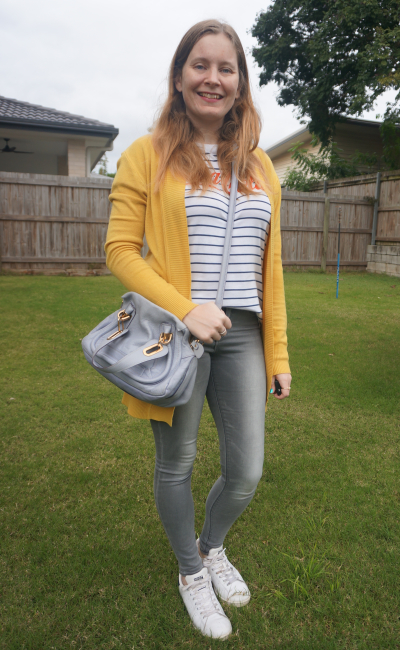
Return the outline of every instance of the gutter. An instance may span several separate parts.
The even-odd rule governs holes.
[[[0,116],[0,127],[17,127],[21,130],[32,130],[45,132],[62,133],[69,135],[83,135],[92,136],[109,137],[111,143],[119,133],[119,129],[110,124],[103,127],[100,125],[88,125],[70,124],[52,123],[48,121],[38,121],[30,120],[28,121],[15,118]]]
[[[113,139],[110,138],[105,147],[100,148],[103,152],[112,151],[113,151]],[[101,159],[104,153],[100,153],[90,170],[90,171],[94,171],[93,170]],[[98,149],[101,147],[95,146],[89,146],[87,147],[86,148],[86,152],[90,149]]]

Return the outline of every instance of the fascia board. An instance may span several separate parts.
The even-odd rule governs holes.
[[[91,136],[96,135],[111,138],[113,141],[119,133],[119,129],[111,125],[103,128],[99,126],[81,125],[72,124],[74,125],[52,123],[39,121],[27,121],[16,118],[10,118],[0,117],[0,128],[13,126],[21,130],[30,130],[46,132],[53,132],[64,133],[68,135],[86,135]]]

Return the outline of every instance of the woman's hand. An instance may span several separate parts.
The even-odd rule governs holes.
[[[226,331],[232,327],[232,323],[223,311],[216,306],[214,302],[209,302],[197,306],[192,310],[183,318],[183,322],[194,336],[204,343],[211,343],[214,341],[219,341]]]
[[[276,398],[282,400],[290,395],[290,387],[292,378],[291,374],[285,373],[280,374],[272,376],[271,389]],[[275,379],[278,380],[282,390],[282,392],[280,396],[277,395],[275,387]]]

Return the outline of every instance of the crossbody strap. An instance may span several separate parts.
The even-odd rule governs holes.
[[[229,259],[231,247],[233,229],[236,205],[238,182],[234,169],[234,163],[232,163],[231,182],[230,194],[226,229],[220,275],[215,302],[216,306],[220,308],[222,307],[228,269]]]

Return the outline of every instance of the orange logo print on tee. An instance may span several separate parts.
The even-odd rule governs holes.
[[[212,175],[212,182],[214,186],[221,186],[221,173],[219,172],[214,172]],[[252,191],[253,190],[261,190],[262,188],[252,179],[250,179],[250,183]],[[230,185],[230,182],[227,186],[228,192],[230,192],[231,183]]]
[[[212,182],[215,186],[220,185],[221,185],[221,173],[219,172],[214,172],[212,175]]]

